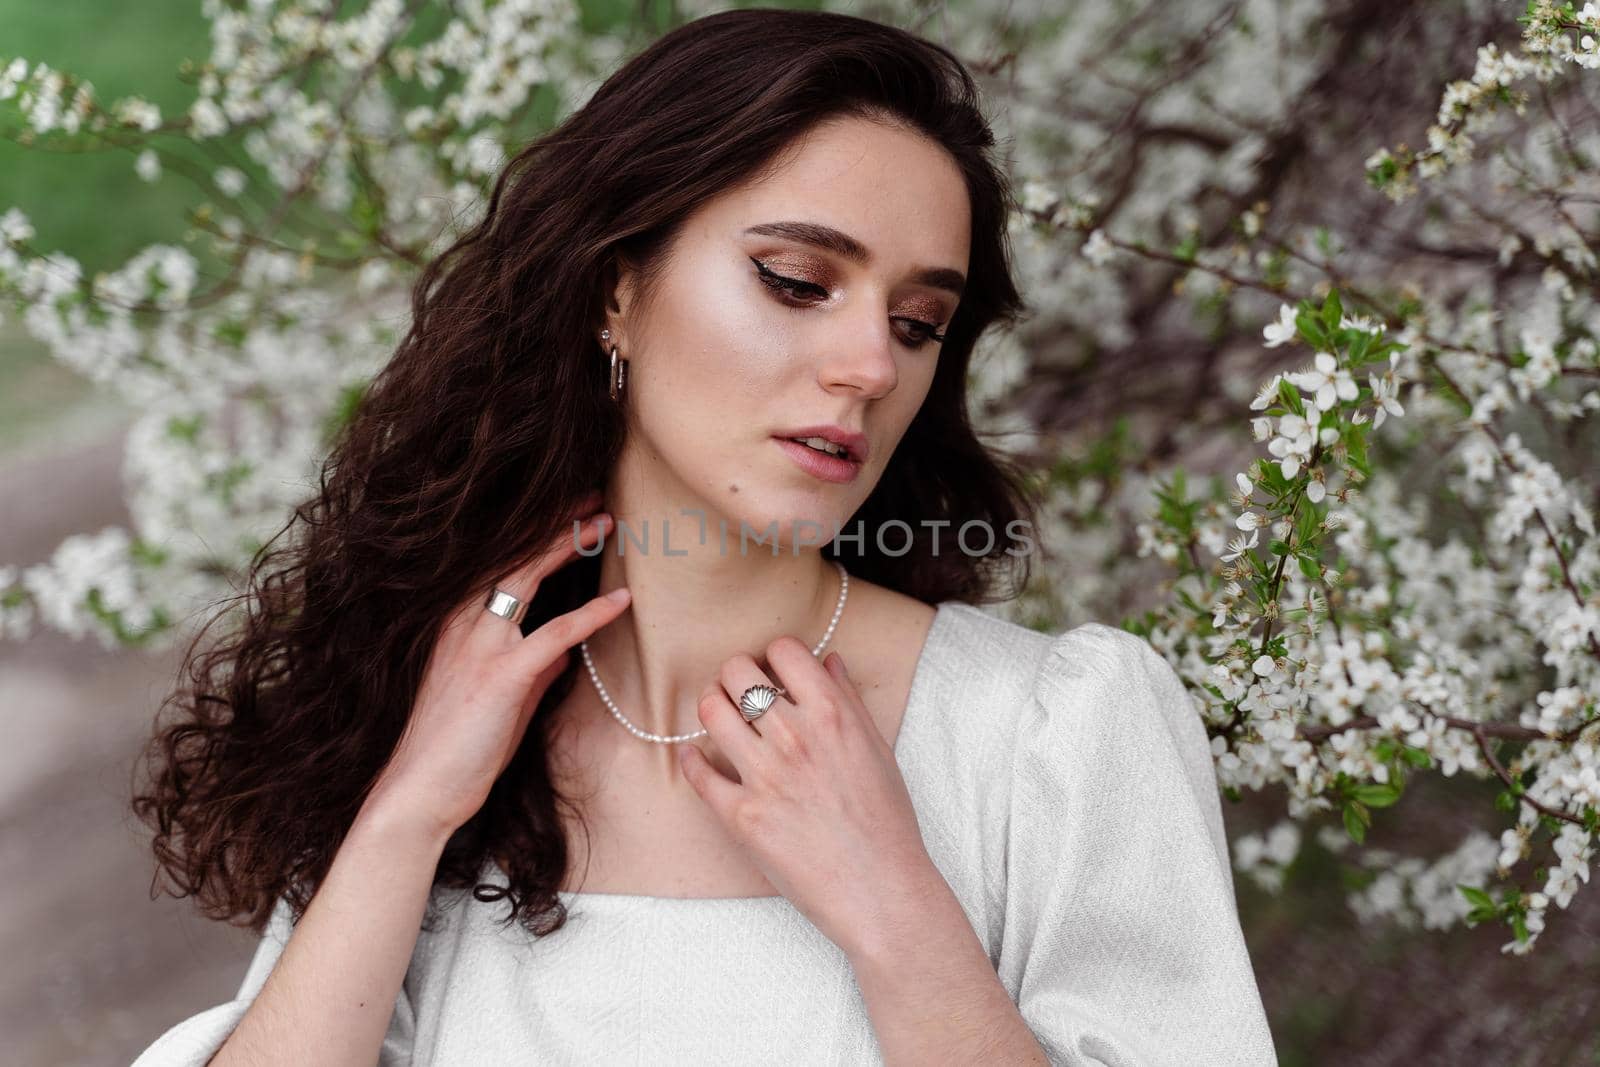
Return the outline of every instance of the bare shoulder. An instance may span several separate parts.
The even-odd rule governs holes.
[[[900,728],[916,666],[938,609],[915,598],[864,580],[851,578],[849,597],[831,646],[843,656],[858,691],[885,739],[892,742]]]
[[[898,591],[852,576],[848,600],[838,628],[842,635],[848,618],[851,642],[865,650],[870,649],[874,655],[887,655],[891,648],[903,649],[914,662],[937,611],[935,607]]]

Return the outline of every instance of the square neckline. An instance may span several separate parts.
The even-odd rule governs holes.
[[[781,894],[734,896],[663,896],[643,894],[558,890],[557,895],[563,902],[593,905],[638,906],[646,904],[675,907],[700,906],[771,906],[774,901],[789,905],[788,898]],[[914,666],[906,704],[892,749],[897,761],[905,743],[907,733],[922,716],[913,714],[927,685],[928,665],[934,653],[937,638],[943,628],[954,617],[954,607],[971,606],[958,601],[943,601],[935,606],[935,613]],[[498,862],[491,856],[487,863],[499,871]]]

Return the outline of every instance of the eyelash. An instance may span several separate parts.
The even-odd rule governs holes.
[[[760,260],[750,257],[757,269],[759,280],[770,289],[786,293],[798,298],[804,294],[810,293],[823,297],[828,295],[826,291],[813,283],[787,277],[774,273]],[[923,335],[910,342],[912,348],[922,348],[930,342],[941,343],[945,338],[945,334],[936,332],[934,324],[899,316],[899,321],[903,321],[921,331]]]

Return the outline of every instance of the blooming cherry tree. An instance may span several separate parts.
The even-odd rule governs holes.
[[[1600,551],[1588,502],[1596,491],[1593,436],[1581,422],[1599,406],[1592,244],[1575,207],[1592,201],[1596,182],[1576,144],[1594,145],[1594,129],[1569,130],[1558,101],[1549,108],[1575,149],[1564,161],[1540,159],[1542,128],[1495,120],[1502,109],[1524,117],[1523,100],[1510,88],[1524,78],[1555,84],[1594,64],[1595,10],[1529,3],[1521,52],[1509,57],[1486,45],[1471,81],[1449,85],[1426,151],[1379,151],[1365,162],[1369,182],[1400,204],[1452,174],[1468,182],[1476,135],[1501,134],[1488,169],[1511,171],[1544,200],[1547,229],[1528,211],[1505,217],[1471,203],[1458,231],[1497,236],[1485,266],[1499,272],[1526,246],[1539,261],[1528,300],[1489,290],[1484,276],[1449,279],[1432,293],[1386,263],[1367,264],[1375,279],[1360,283],[1339,260],[1340,241],[1319,227],[1306,247],[1280,238],[1266,255],[1209,256],[1192,242],[1172,253],[1118,233],[1095,213],[1063,208],[1033,221],[1040,230],[1088,230],[1131,257],[1181,265],[1237,291],[1286,296],[1299,287],[1286,263],[1303,263],[1323,297],[1283,301],[1260,335],[1263,348],[1307,351],[1307,364],[1273,374],[1251,402],[1250,439],[1265,446],[1223,495],[1221,482],[1194,498],[1181,468],[1155,484],[1156,514],[1138,523],[1139,552],[1176,566],[1172,600],[1131,623],[1179,663],[1211,736],[1219,777],[1230,795],[1276,783],[1288,791],[1288,820],[1241,841],[1240,863],[1262,886],[1277,887],[1301,840],[1298,825],[1325,811],[1337,814],[1351,843],[1362,843],[1375,813],[1400,802],[1409,775],[1430,770],[1499,780],[1499,811],[1512,822],[1497,838],[1475,829],[1450,853],[1430,861],[1372,848],[1360,858],[1376,875],[1351,899],[1356,911],[1439,927],[1498,920],[1510,931],[1504,952],[1529,952],[1552,904],[1563,909],[1589,877],[1600,813],[1596,775],[1600,728]],[[1236,232],[1266,238],[1259,206]],[[1588,463],[1560,454],[1561,426],[1575,449]],[[1363,312],[1345,312],[1340,288]],[[1589,85],[1566,86],[1581,101]]]
[[[1419,83],[1451,58],[1448,20],[1397,21],[1400,7],[1377,0],[1219,0],[1193,5],[1087,5],[1065,20],[1048,5],[837,5],[943,39],[982,77],[1012,155],[1020,195],[1010,228],[1033,319],[988,341],[972,369],[977,418],[1035,443],[1048,502],[1045,573],[1011,613],[1044,628],[1117,614],[1166,654],[1188,684],[1227,796],[1280,787],[1287,807],[1276,826],[1236,841],[1236,863],[1256,883],[1273,890],[1308,839],[1347,856],[1365,875],[1349,901],[1359,915],[1438,929],[1490,921],[1506,925],[1505,951],[1524,954],[1588,881],[1600,819],[1600,553],[1594,530],[1600,355],[1594,260],[1596,4],[1527,3],[1516,48],[1483,43],[1470,79]],[[557,120],[638,40],[591,26],[564,0],[373,1],[350,15],[328,0],[204,0],[213,52],[191,70],[197,97],[179,116],[136,97],[102,103],[88,81],[21,58],[0,58],[0,127],[24,144],[133,147],[133,181],[198,180],[191,222],[226,265],[210,278],[186,248],[161,243],[92,278],[68,254],[40,249],[22,209],[0,211],[0,295],[56,358],[124,397],[137,413],[125,446],[130,525],[68,537],[48,563],[0,567],[0,633],[21,640],[39,625],[113,644],[163,644],[208,605],[308,494],[325,446],[402,333],[413,275],[476,220],[507,150]],[[1377,819],[1402,819],[1408,781],[1425,772],[1497,783],[1493,830],[1472,829],[1439,856],[1404,855],[1365,844]],[[1462,25],[1488,24],[1504,5],[1468,0]],[[1167,582],[1156,604],[1129,603],[1155,573]],[[169,147],[178,140],[214,159],[199,172]],[[1398,58],[1382,60],[1388,34],[1420,34]],[[1359,113],[1385,126],[1339,127],[1332,117]]]

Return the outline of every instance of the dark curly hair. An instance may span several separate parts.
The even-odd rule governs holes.
[[[436,635],[453,607],[557,538],[585,492],[601,484],[623,445],[624,419],[608,395],[608,360],[595,343],[607,273],[620,259],[638,268],[647,293],[679,226],[700,204],[772,167],[786,148],[821,120],[853,115],[899,124],[942,144],[963,173],[972,204],[968,282],[939,351],[933,385],[874,490],[855,515],[867,532],[896,519],[914,528],[909,552],[884,555],[865,537],[851,573],[929,603],[1009,600],[1027,584],[1030,556],[1010,538],[1037,514],[1036,481],[1020,461],[983,446],[967,415],[967,374],[975,341],[992,324],[1015,325],[1025,310],[1011,276],[1006,221],[1014,205],[971,74],[950,50],[900,29],[837,13],[744,9],[702,17],[668,32],[613,74],[583,107],[510,160],[495,182],[483,220],[425,268],[412,290],[412,325],[332,443],[315,492],[252,559],[243,592],[227,598],[188,646],[179,688],[163,702],[144,754],[151,781],[132,809],[155,831],[153,895],[162,870],[209,916],[262,930],[281,896],[299,919],[402,734]],[[568,914],[557,894],[569,861],[558,805],[577,810],[551,783],[545,709],[559,705],[579,673],[572,657],[480,811],[446,842],[433,885],[473,889],[476,900],[510,899],[511,915],[537,937],[561,928]],[[542,582],[522,626],[525,633],[597,595],[600,556],[578,558]],[[1004,531],[987,557],[933,549],[932,523],[973,521]],[[478,882],[489,857],[505,857],[509,887]]]

